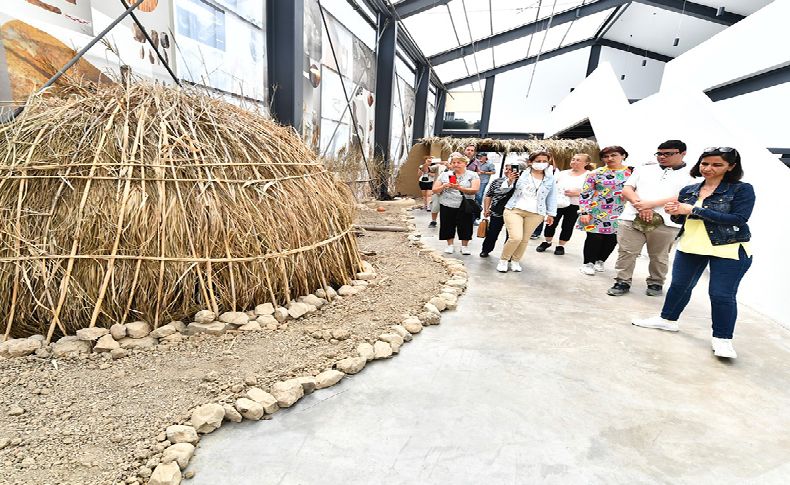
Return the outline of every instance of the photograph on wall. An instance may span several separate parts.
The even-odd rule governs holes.
[[[302,132],[303,140],[316,152],[321,148],[321,117],[322,65],[321,61],[322,49],[322,31],[324,30],[319,6],[316,0],[305,2],[304,15],[304,30],[303,81],[303,125]]]
[[[24,20],[28,22],[43,23],[52,26],[66,29],[86,35],[94,35],[91,11],[91,0],[4,0],[0,6],[0,15],[6,15],[10,17]]]

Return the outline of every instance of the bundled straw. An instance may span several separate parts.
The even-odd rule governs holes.
[[[64,97],[32,98],[21,117],[0,129],[0,314],[5,320],[5,338],[41,333],[51,340],[53,334],[68,334],[85,327],[143,319],[156,326],[206,308],[216,311],[245,310],[265,301],[280,304],[324,286],[346,283],[360,264],[352,231],[353,203],[348,188],[337,182],[294,132],[258,115],[205,95],[161,86],[138,84],[127,88],[115,86]]]

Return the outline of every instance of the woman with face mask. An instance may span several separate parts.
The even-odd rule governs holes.
[[[555,186],[554,178],[550,169],[550,163],[551,155],[543,150],[529,155],[529,166],[525,163],[520,164],[521,170],[511,170],[506,181],[501,184],[499,191],[506,192],[515,186],[515,191],[505,207],[503,215],[509,238],[504,247],[497,268],[498,272],[505,272],[509,269],[516,272],[523,271],[519,261],[524,255],[530,236],[536,227],[545,220],[548,224],[552,224],[557,211]]]

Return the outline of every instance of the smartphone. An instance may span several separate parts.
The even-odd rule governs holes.
[[[449,183],[454,184],[458,183],[457,182],[457,178],[456,175],[452,174],[449,177]]]

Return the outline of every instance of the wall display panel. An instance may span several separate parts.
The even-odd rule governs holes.
[[[395,166],[399,166],[407,157],[412,144],[413,132],[413,124],[415,105],[415,91],[399,75],[396,79],[396,97],[394,101],[394,108],[392,113],[391,144],[391,157]]]
[[[322,90],[322,77],[323,73],[322,64],[323,34],[324,27],[322,22],[320,8],[316,0],[309,0],[304,3],[304,31],[303,82],[303,120],[302,135],[303,139],[316,153],[322,145],[321,136],[322,129],[321,114]]]
[[[253,23],[257,26],[262,28],[264,25],[264,8],[262,8],[262,0],[216,0],[218,4],[234,12],[245,19]]]
[[[265,33],[263,29],[231,12],[227,12],[216,5],[198,0],[175,0],[175,19],[178,75],[185,80],[227,92],[260,100],[265,99]]]

